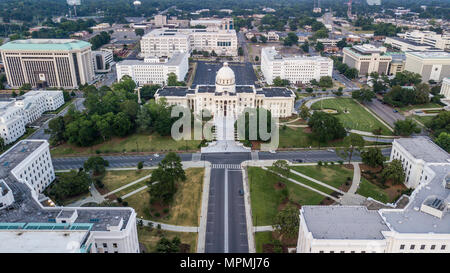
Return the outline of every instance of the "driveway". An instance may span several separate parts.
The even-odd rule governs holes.
[[[368,103],[364,104],[374,112],[382,119],[387,123],[393,128],[394,127],[394,123],[398,120],[405,120],[405,117],[399,113],[394,113],[393,108],[387,105],[382,103],[376,99],[372,99],[372,101]]]

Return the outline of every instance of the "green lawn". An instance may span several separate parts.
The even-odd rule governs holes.
[[[167,237],[165,238],[172,240],[175,236],[179,237],[182,244],[189,244],[190,248],[189,253],[195,253],[196,251],[198,233],[181,232],[177,232],[162,230],[157,230],[155,226],[151,231],[149,227],[138,227],[138,239],[140,243],[144,245],[147,249],[147,253],[152,253],[156,252],[156,246],[158,242],[162,237]]]
[[[435,116],[424,116],[414,115],[414,118],[423,124],[426,125],[427,122],[431,121],[434,117]]]
[[[271,231],[266,231],[268,232],[255,232],[255,241],[256,253],[263,253],[263,245],[266,244],[270,244],[272,241],[273,240]]]
[[[311,187],[316,189],[324,193],[329,194],[333,193],[333,190],[318,184],[307,179],[297,175],[293,173],[290,173],[289,178],[296,180],[296,181]],[[271,168],[270,168],[270,169],[274,170]]]
[[[150,174],[153,170],[147,170],[143,169],[141,170],[129,170],[111,171],[107,171],[102,181],[105,185],[106,188],[110,191],[112,191],[123,186]]]
[[[388,203],[390,201],[388,196],[386,192],[381,188],[374,184],[370,182],[366,179],[362,177],[361,180],[359,187],[356,193],[366,197],[370,197],[376,200],[380,201],[384,203]]]
[[[63,144],[51,149],[52,156],[60,156],[73,154],[84,155],[100,153],[104,154],[111,153],[137,152],[161,152],[174,151],[197,150],[200,143],[198,140],[184,141],[176,141],[170,136],[161,136],[156,133],[150,134],[136,134],[123,138],[115,137],[105,142],[89,147],[79,147],[75,145],[67,144]]]
[[[339,165],[332,166],[292,166],[291,168],[296,171],[330,185],[336,188],[338,188],[347,181],[347,177],[353,178],[353,170],[348,169],[343,166]]]
[[[275,185],[280,181],[285,184],[289,194],[289,198],[293,201],[298,203],[301,205],[318,205],[325,197],[319,194],[295,184],[282,178],[269,173],[269,172],[257,167],[249,167],[248,172],[253,220],[253,224],[258,226],[269,225],[273,225],[273,220],[278,211],[278,207],[282,201],[282,195],[281,190],[276,190]]]
[[[311,133],[304,132],[309,128],[303,128],[299,127],[295,128],[291,127],[280,127],[279,134],[279,148],[306,148],[311,146],[313,147],[317,147],[319,146],[319,142],[311,139]],[[327,143],[326,146],[332,147],[338,146],[342,144],[341,140],[335,141]],[[326,145],[322,143],[320,146],[324,146]]]
[[[396,108],[397,110],[402,112],[409,111],[413,109],[418,109],[435,108],[443,108],[443,106],[439,104],[430,102],[425,104],[411,105],[403,107],[400,107]]]
[[[375,129],[382,127],[382,135],[392,135],[391,131],[371,114],[354,100],[350,98],[338,98],[334,99],[327,99],[314,103],[311,108],[314,110],[327,109],[332,109],[336,110],[340,113],[335,116],[341,121],[345,128],[349,128],[362,131],[371,132]],[[344,113],[345,110],[349,111],[349,113]]]
[[[125,199],[129,206],[134,208],[138,218],[144,217],[144,219],[157,221],[175,225],[190,226],[198,226],[200,217],[202,192],[203,186],[204,168],[190,168],[185,170],[187,179],[183,182],[179,182],[177,186],[177,191],[174,196],[173,201],[169,207],[169,212],[167,216],[160,218],[154,218],[150,212],[150,195],[147,189],[144,190]],[[144,180],[136,185],[143,183],[141,186],[137,186],[137,188],[141,187],[146,184]]]

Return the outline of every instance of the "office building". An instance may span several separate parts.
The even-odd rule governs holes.
[[[155,84],[166,85],[169,73],[174,73],[177,77],[178,81],[183,81],[185,78],[189,68],[188,59],[188,53],[184,52],[173,53],[172,58],[164,58],[150,57],[143,60],[125,60],[117,63],[116,67],[117,77],[119,80],[126,75],[130,76],[138,85]]]
[[[398,35],[403,37],[407,40],[413,41],[420,44],[425,44],[443,50],[450,49],[450,36],[441,34],[436,34],[438,33],[431,31],[415,30],[413,31]]]
[[[441,88],[440,93],[440,94],[444,96],[444,99],[450,99],[450,77],[447,77],[443,79]]]
[[[313,79],[319,81],[322,76],[332,76],[333,65],[333,61],[329,58],[317,56],[311,56],[311,57],[300,55],[282,55],[273,47],[266,47],[261,50],[261,70],[267,83],[269,84],[273,84],[273,80],[277,77],[288,80],[292,83],[297,84],[303,84],[308,83]]]
[[[18,40],[12,41],[0,46],[1,55],[5,66],[7,81],[10,86],[14,88],[20,88],[24,83],[29,83],[34,87],[38,87],[42,88],[49,87],[78,88],[79,85],[89,83],[93,80],[94,74],[91,53],[91,44],[84,41],[69,39],[29,39],[27,40]]]
[[[404,53],[406,54],[405,70],[412,72],[417,73],[421,75],[424,82],[428,82],[429,80],[433,80],[438,82],[446,77],[450,77],[450,53],[442,51],[437,51],[415,52],[412,51]]]
[[[191,20],[190,22],[190,26],[193,27],[199,26],[203,26],[209,29],[224,30],[229,30],[234,29],[233,18],[225,18],[219,19],[213,18],[215,19],[208,18],[204,19]]]
[[[370,210],[362,206],[303,206],[300,210],[300,222],[297,252],[304,253],[444,253],[450,253],[450,214],[448,209],[450,205],[450,155],[426,137],[417,138],[401,139],[395,139],[390,159],[400,159],[403,163],[407,175],[411,178],[406,182],[408,186],[416,187],[409,197],[409,203],[403,208],[385,208],[377,210]]]
[[[142,37],[141,44],[141,53],[145,56],[150,56],[163,57],[161,56],[171,57],[174,52],[188,52],[189,54],[193,50],[212,52],[214,51],[218,56],[237,56],[237,50],[238,46],[236,33],[234,29],[230,30],[219,30],[197,29],[169,29],[164,28],[160,29],[155,29]]]
[[[92,57],[93,65],[95,73],[105,73],[110,71],[111,69],[111,64],[113,61],[113,51],[108,49],[103,49],[96,51],[92,51]]]
[[[23,95],[9,101],[0,101],[0,135],[4,140],[7,145],[15,141],[26,132],[25,126],[37,120],[44,112],[56,110],[64,104],[64,97],[62,91],[30,91]]]
[[[55,174],[50,154],[48,141],[42,140],[24,140],[19,142],[0,156],[0,208],[0,252],[43,253],[139,253],[139,248],[136,223],[136,214],[133,208],[126,207],[46,207],[41,204],[42,192],[55,178]]]
[[[394,49],[397,49],[403,51],[430,51],[435,50],[439,51],[440,49],[429,45],[398,37],[386,37],[385,42],[385,44],[391,45]]]
[[[352,47],[347,47],[343,49],[344,56],[343,59],[343,63],[347,64],[350,68],[356,68],[359,72],[359,76],[364,76],[373,72],[377,72],[381,75],[382,74],[387,75],[389,67],[392,57],[388,55],[385,55],[386,49],[385,47],[376,47],[367,43],[362,45],[356,45]]]

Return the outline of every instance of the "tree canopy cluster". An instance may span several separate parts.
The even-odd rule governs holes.
[[[81,170],[81,171],[72,170],[71,172],[58,174],[56,181],[54,181],[46,191],[57,203],[61,203],[64,199],[82,194],[88,192],[92,181],[89,175],[85,172]]]
[[[329,142],[329,141],[342,138],[346,136],[346,131],[341,122],[334,116],[330,114],[320,111],[315,111],[309,119],[308,124],[311,128],[313,138],[323,143]]]
[[[424,83],[421,83],[416,85],[413,89],[407,88],[403,88],[397,85],[392,87],[390,91],[386,93],[384,97],[383,96],[383,101],[393,106],[397,107],[401,107],[409,105],[424,104],[429,102],[430,100],[429,96],[430,92],[430,88],[428,84]]]

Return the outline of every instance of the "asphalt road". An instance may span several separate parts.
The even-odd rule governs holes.
[[[387,105],[382,103],[376,99],[372,99],[371,103],[366,103],[366,107],[367,106],[392,127],[394,127],[394,123],[398,120],[405,120],[405,117],[399,113],[394,113],[393,108]]]

